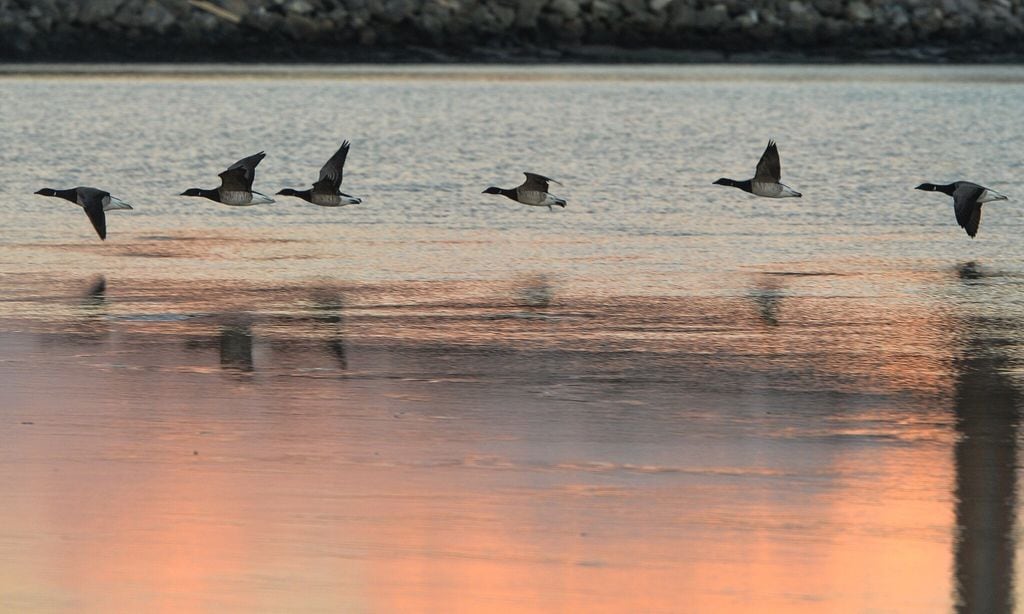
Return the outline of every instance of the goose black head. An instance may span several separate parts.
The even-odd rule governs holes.
[[[199,188],[190,188],[179,195],[183,196],[187,196],[200,197],[204,196],[203,190]]]
[[[51,196],[56,196],[58,192],[54,189],[50,188],[42,188],[34,193],[38,195]]]
[[[485,194],[501,194],[503,193],[501,188],[495,187],[491,186],[493,187],[489,187],[482,192]]]
[[[915,189],[926,191],[937,191],[945,194],[951,196],[954,194],[958,184],[956,182],[950,184],[942,185],[938,185],[930,183],[923,183],[916,187]]]
[[[712,183],[715,185],[722,185],[731,186],[735,184],[735,181],[727,178],[720,178]]]
[[[298,196],[298,192],[294,189],[289,188],[285,188],[276,193],[276,195],[294,196]]]

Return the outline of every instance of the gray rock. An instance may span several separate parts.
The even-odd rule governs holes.
[[[944,13],[949,14],[960,12],[963,7],[961,0],[939,0],[938,6]]]
[[[668,23],[671,28],[676,29],[681,29],[691,27],[696,24],[696,10],[685,0],[673,0],[668,12]]]
[[[836,17],[844,15],[843,5],[841,0],[813,0],[812,6],[823,16]]]
[[[284,18],[281,14],[267,11],[264,7],[258,7],[249,13],[243,21],[243,25],[254,29],[261,32],[270,32],[282,29]]]
[[[576,0],[551,0],[550,9],[558,14],[565,19],[575,19],[580,13],[580,3]]]
[[[78,21],[85,24],[94,24],[114,17],[121,6],[123,0],[88,0],[81,4],[77,18]]]
[[[874,15],[871,9],[865,3],[860,0],[854,0],[846,7],[846,16],[852,21],[859,23],[863,23],[871,20]]]
[[[291,13],[284,16],[283,31],[292,39],[298,41],[314,40],[319,33],[318,22],[311,18],[299,13]]]
[[[647,0],[616,0],[620,6],[627,14],[636,15],[647,13]]]
[[[515,26],[519,28],[533,28],[536,24],[541,12],[545,5],[547,0],[521,0],[516,6]]]
[[[911,21],[915,26],[917,31],[925,35],[929,35],[942,29],[944,16],[941,10],[935,7],[921,7],[914,10]]]
[[[175,21],[174,15],[160,3],[153,0],[149,0],[142,9],[139,15],[139,25],[156,31],[162,33],[172,26]]]
[[[906,11],[902,5],[894,5],[887,12],[887,19],[890,26],[893,30],[900,30],[906,27],[910,21]]]
[[[393,24],[397,24],[407,17],[411,16],[413,5],[411,0],[377,0],[369,5],[372,16],[386,23]]]
[[[308,0],[290,0],[283,5],[283,7],[286,13],[298,15],[309,15],[313,13],[315,9],[313,5]]]
[[[36,0],[33,9],[38,12],[39,17],[54,20],[61,18],[63,12],[56,0]]]
[[[721,28],[729,21],[728,10],[724,4],[719,3],[701,10],[697,12],[694,25],[701,30],[709,31]]]
[[[622,11],[619,5],[609,0],[593,0],[590,6],[590,12],[593,17],[608,22],[619,20],[622,16]]]
[[[490,4],[490,9],[495,18],[495,20],[501,30],[505,30],[509,28],[514,24],[516,17],[515,9],[511,7],[499,4]]]
[[[760,18],[757,9],[751,9],[739,16],[736,20],[739,25],[745,30],[749,30],[760,23]]]
[[[361,30],[366,27],[370,20],[370,15],[369,10],[365,8],[359,9],[351,9],[349,12],[349,16],[348,23],[350,28],[357,30]]]

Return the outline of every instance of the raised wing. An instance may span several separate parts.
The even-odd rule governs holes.
[[[969,182],[959,182],[953,193],[954,207],[957,221],[960,226],[964,228],[968,235],[972,237],[976,235],[980,222],[982,205],[976,201],[984,192],[986,188]]]
[[[251,191],[256,167],[266,155],[263,151],[240,160],[232,165],[226,170],[218,175],[222,182],[221,189],[228,191]]]
[[[781,172],[780,161],[776,143],[772,140],[770,140],[757,165],[753,181],[760,183],[769,182],[778,183],[781,179]]]
[[[106,228],[104,208],[104,198],[110,195],[107,192],[92,188],[78,188],[78,199],[85,212],[101,240],[105,240],[106,232]]]
[[[532,191],[547,192],[549,187],[549,182],[561,185],[560,183],[554,180],[534,173],[523,172],[527,179],[519,188],[519,190],[526,191]]]
[[[341,146],[327,162],[321,167],[319,178],[315,185],[318,186],[328,187],[335,191],[339,189],[343,179],[343,169],[350,147],[350,142],[345,140]]]

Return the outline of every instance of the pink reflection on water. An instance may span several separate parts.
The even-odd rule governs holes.
[[[861,300],[831,299],[826,312],[818,299],[788,295],[785,284],[773,286],[775,324],[767,324],[750,298],[574,299],[552,278],[532,277],[504,284],[298,285],[277,289],[241,283],[123,293],[108,280],[102,301],[68,306],[55,328],[29,323],[38,333],[5,333],[0,389],[14,425],[2,435],[0,491],[19,495],[1,512],[4,592],[23,610],[42,610],[49,599],[77,611],[429,610],[462,611],[817,611],[884,607],[929,611],[949,608],[952,531],[948,356],[952,342],[940,332],[951,328],[940,311],[906,309],[898,319]],[[340,365],[331,341],[344,345],[346,362]],[[165,317],[173,304],[184,319]]]

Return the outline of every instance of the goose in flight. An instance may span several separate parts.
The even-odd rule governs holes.
[[[519,186],[509,189],[494,187],[489,187],[482,193],[489,194],[503,195],[508,198],[525,205],[547,207],[551,210],[553,206],[566,207],[567,201],[548,193],[549,182],[561,185],[559,182],[537,174],[525,172],[526,181]]]
[[[341,192],[340,188],[343,178],[343,169],[350,147],[350,142],[345,140],[341,146],[327,162],[321,168],[318,180],[313,184],[311,189],[303,190],[297,190],[289,188],[282,189],[276,195],[292,196],[300,198],[316,205],[327,207],[335,207],[361,203],[361,199]]]
[[[945,185],[938,185],[930,183],[922,183],[914,189],[926,191],[938,191],[953,197],[953,201],[956,219],[958,223],[971,238],[975,237],[980,223],[982,205],[987,202],[1002,200],[1007,200],[1006,196],[980,185],[965,181],[958,181]]]
[[[755,175],[752,179],[741,181],[725,178],[721,178],[715,181],[714,184],[735,187],[758,196],[774,198],[795,197],[801,197],[802,194],[781,183],[781,169],[779,156],[776,144],[773,140],[770,140],[756,167]]]
[[[82,207],[100,238],[105,241],[106,231],[105,211],[113,210],[134,209],[130,204],[110,195],[108,192],[90,187],[76,187],[70,189],[60,190],[45,188],[38,190],[35,194],[51,197],[59,197],[74,203]]]
[[[266,155],[263,151],[238,161],[219,174],[222,183],[218,188],[210,190],[198,188],[191,188],[180,194],[184,196],[203,197],[226,205],[241,206],[270,203],[275,202],[270,197],[252,190],[256,167]]]

